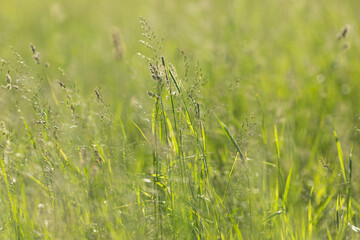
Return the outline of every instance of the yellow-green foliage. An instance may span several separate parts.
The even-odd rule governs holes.
[[[359,140],[360,67],[359,1],[250,0],[102,1],[28,1],[13,0],[0,3],[0,239],[360,239],[360,231]]]

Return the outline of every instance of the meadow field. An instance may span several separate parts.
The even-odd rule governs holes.
[[[167,1],[163,0],[103,1],[44,1],[0,0],[0,239],[297,239],[360,239],[360,93],[360,1],[231,0]]]

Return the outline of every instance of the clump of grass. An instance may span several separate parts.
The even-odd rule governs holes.
[[[208,180],[208,169],[205,133],[200,115],[199,105],[177,77],[175,68],[163,57],[159,57],[159,51],[162,47],[153,48],[152,46],[159,43],[156,36],[144,19],[140,19],[145,31],[144,35],[147,40],[142,42],[146,47],[154,50],[149,64],[151,77],[155,85],[153,91],[148,91],[148,95],[153,99],[154,103],[152,111],[152,139],[151,143],[153,150],[153,170],[151,174],[153,178],[154,194],[153,198],[155,225],[157,230],[155,236],[160,237],[167,236],[171,231],[174,237],[178,237],[184,226],[196,237],[204,236],[200,229],[204,228],[203,212],[208,204],[206,200]],[[188,214],[194,218],[194,222],[190,225],[186,219]],[[185,210],[179,206],[184,204],[190,207],[186,212],[180,212]]]

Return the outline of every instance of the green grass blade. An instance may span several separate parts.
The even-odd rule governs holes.
[[[165,115],[166,121],[169,131],[169,135],[170,139],[169,138],[169,143],[171,143],[172,150],[176,153],[179,153],[179,150],[177,142],[175,133],[172,127],[172,125],[169,118],[168,117],[165,111],[163,111],[164,115]]]
[[[206,154],[207,149],[206,151],[206,142],[205,131],[203,126],[201,122],[201,129],[202,135],[203,149]]]
[[[345,182],[347,182],[346,174],[344,164],[343,154],[340,142],[338,138],[336,130],[333,130],[336,143],[337,147],[338,155],[339,160],[342,173],[343,177]]]
[[[81,173],[79,169],[77,168],[75,169],[69,161],[67,156],[64,152],[62,148],[60,146],[59,151],[64,160],[66,164],[70,169],[71,170],[74,172],[79,174],[80,176],[81,174]]]
[[[336,207],[336,223],[338,229],[340,225],[340,216],[339,212],[341,209],[339,195],[337,196]]]
[[[49,192],[48,186],[47,188],[41,181],[40,181],[34,177],[29,174],[25,174],[25,176],[26,176],[32,180],[36,183],[42,188],[48,192]]]
[[[20,114],[22,118],[24,125],[25,126],[29,137],[32,144],[34,148],[35,150],[36,148],[36,146],[31,133],[27,124],[23,115],[21,111],[19,111]]]
[[[230,181],[234,168],[238,158],[239,153],[237,152],[236,156],[233,163],[232,167],[228,176],[228,180],[226,185],[224,194],[223,199],[224,202],[226,197],[226,196]]]
[[[261,122],[263,137],[263,141],[266,146],[267,143],[267,135],[265,121],[264,111],[262,106],[261,103],[260,99],[259,94],[256,94],[256,98],[260,109],[261,111]]]
[[[268,216],[264,219],[265,222],[270,220],[273,219],[273,218],[278,216],[284,213],[285,212],[280,210]]]
[[[269,166],[273,167],[277,167],[277,165],[275,164],[264,161],[262,163]]]
[[[353,145],[350,151],[349,158],[349,178],[347,190],[347,198],[346,196],[347,204],[347,213],[346,222],[350,222],[349,216],[351,211],[351,190],[352,172],[352,159]]]
[[[327,229],[327,235],[329,240],[332,240],[332,236],[331,236],[328,226]]]
[[[284,208],[287,202],[288,193],[290,188],[291,176],[292,172],[292,168],[291,168],[288,175],[285,187],[285,190],[283,196],[283,202]]]
[[[3,179],[5,183],[6,188],[9,200],[10,209],[12,214],[12,219],[16,222],[18,222],[18,220],[16,212],[16,200],[13,195],[12,190],[9,183],[5,166],[4,159],[2,158],[0,158],[0,162],[3,178]]]
[[[276,125],[274,125],[274,135],[276,147],[277,158],[280,159],[280,148],[278,133]]]
[[[228,128],[223,122],[218,119],[219,122],[224,131],[225,131],[226,135],[232,143],[237,150],[239,154],[241,159],[244,161],[245,159],[244,155],[243,155],[241,150],[240,149],[240,148],[236,142],[229,129]]]
[[[281,170],[280,165],[280,146],[278,134],[277,127],[278,126],[274,125],[274,134],[276,149],[277,157],[276,161],[277,169],[277,185],[278,183],[277,190],[277,200],[281,198],[283,193],[284,188],[283,187],[283,182]]]
[[[181,93],[180,87],[177,82],[170,69],[168,69],[168,71],[170,75],[170,76],[172,79],[179,93]]]
[[[313,225],[313,221],[312,210],[311,197],[310,199],[308,205],[308,238],[311,239],[312,237]],[[310,195],[311,196],[314,188],[312,187]]]
[[[131,120],[134,125],[139,131],[148,144],[150,144],[149,141],[146,136],[138,125],[132,120]]]
[[[185,115],[185,118],[188,125],[192,133],[196,138],[197,136],[197,135],[192,125],[192,123],[189,115],[187,111],[186,111],[184,115]]]

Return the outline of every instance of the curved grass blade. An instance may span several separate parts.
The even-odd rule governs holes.
[[[64,152],[60,146],[59,151],[60,153],[63,158],[63,159],[68,167],[74,172],[79,174],[80,176],[81,174],[81,173],[78,167],[74,168],[70,162],[69,161],[67,156]]]
[[[351,190],[352,172],[352,161],[353,145],[350,151],[349,158],[349,179],[347,189],[347,194],[346,198],[347,204],[347,216],[346,218],[348,222],[349,220],[349,215],[351,211],[352,207],[351,206]]]
[[[334,130],[333,130],[336,143],[338,152],[338,154],[340,165],[342,172],[343,177],[345,182],[347,182],[346,174],[344,164],[343,154],[340,142],[337,135],[335,128]]]
[[[21,111],[19,111],[20,114],[23,121],[24,125],[25,126],[29,137],[32,144],[34,148],[35,149],[36,149],[36,145],[33,138],[28,126],[23,115]]]
[[[221,126],[225,132],[227,136],[232,143],[239,153],[240,157],[244,162],[245,160],[245,158],[240,149],[240,148],[236,142],[234,138],[228,128],[223,122],[218,119],[219,122]]]
[[[223,197],[223,201],[225,201],[226,196],[230,181],[235,165],[237,161],[238,157],[239,154],[237,153],[233,163],[232,167],[228,176],[228,180],[225,188],[225,192]]]
[[[168,71],[177,89],[180,94],[181,92],[180,87],[177,82],[170,69],[168,69]]]
[[[139,131],[144,138],[148,144],[150,144],[147,138],[139,126],[132,120],[131,119],[132,122]]]
[[[275,217],[276,217],[284,213],[285,212],[280,210],[270,215],[264,219],[264,221],[268,221]]]
[[[291,177],[292,172],[292,168],[291,168],[288,175],[285,187],[285,189],[283,197],[283,205],[285,206],[287,202],[287,198],[290,187]]]

